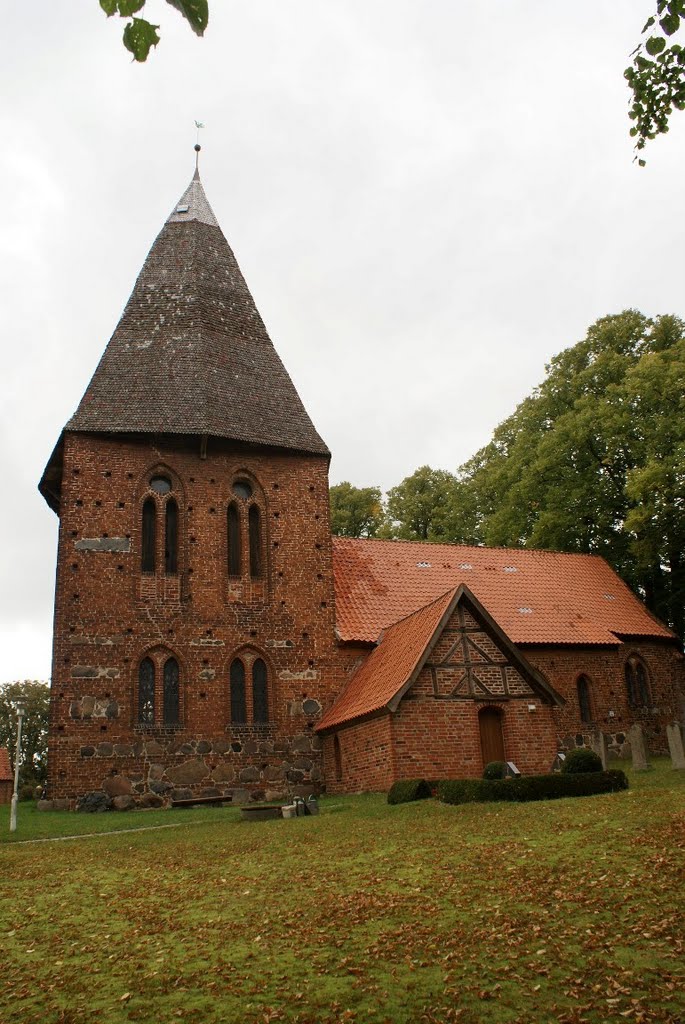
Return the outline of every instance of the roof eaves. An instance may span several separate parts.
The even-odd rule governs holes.
[[[459,600],[462,589],[462,585],[456,588],[451,588],[434,601],[423,607],[425,608],[445,600],[448,594],[452,594],[451,598],[434,629],[414,667],[405,682],[391,699],[387,703],[388,710],[394,713],[397,709],[403,697],[417,679],[442,631],[446,625]]]
[[[551,686],[540,672],[527,660],[492,616],[465,584],[460,584],[458,601],[463,598],[476,612],[476,617],[480,617],[492,635],[492,639],[502,646],[512,662],[519,672],[545,694],[555,706],[561,707],[566,704],[565,699]]]

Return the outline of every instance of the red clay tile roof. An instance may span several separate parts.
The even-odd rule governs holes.
[[[465,583],[514,644],[616,644],[618,635],[673,638],[673,634],[655,619],[603,559],[597,556],[518,549],[489,548],[333,537],[337,630],[342,641],[376,642],[382,630],[443,594],[446,589]]]
[[[0,782],[4,782],[13,781],[13,775],[10,762],[9,754],[7,748],[0,748]]]
[[[74,416],[67,423],[65,430],[85,432],[203,435],[327,456],[329,451],[313,425],[286,370],[274,348],[233,253],[217,223],[196,173],[150,250],[122,316]],[[54,507],[58,500],[61,452],[58,444],[45,472],[39,489]]]
[[[318,732],[385,707],[412,675],[454,597],[455,591],[451,589],[436,600],[389,627],[383,634],[382,641],[370,654],[355,674],[341,696],[323,717],[316,727]]]

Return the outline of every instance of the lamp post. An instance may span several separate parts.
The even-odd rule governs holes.
[[[16,831],[17,825],[17,811],[20,757],[21,751],[21,740],[22,722],[25,711],[24,704],[18,703],[14,706],[17,714],[17,739],[15,755],[15,766],[14,789],[11,802],[10,823],[10,832]]]

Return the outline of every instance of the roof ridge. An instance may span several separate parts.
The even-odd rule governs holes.
[[[364,537],[345,537],[338,535],[333,535],[333,542],[351,543],[358,544],[387,544],[400,546],[413,545],[420,545],[436,549],[445,548],[451,549],[458,548],[474,551],[496,551],[518,553],[564,555],[563,556],[598,559],[609,564],[606,558],[601,554],[589,552],[570,552],[557,549],[535,547],[477,544],[467,544],[459,542],[447,542],[400,538]]]

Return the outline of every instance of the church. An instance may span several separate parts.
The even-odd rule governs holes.
[[[665,727],[680,715],[685,663],[678,638],[653,616],[601,558],[590,555],[330,537],[327,451],[269,337],[239,267],[210,206],[197,170],[147,256],[125,309],[75,413],[63,429],[38,487],[59,518],[47,796],[72,803],[91,792],[148,807],[197,796],[276,801],[298,793],[385,790],[397,779],[479,776],[490,760],[511,760],[523,774],[548,771],[558,751],[586,743],[601,729],[614,756],[625,755],[628,728],[641,722],[652,751],[666,750]]]

